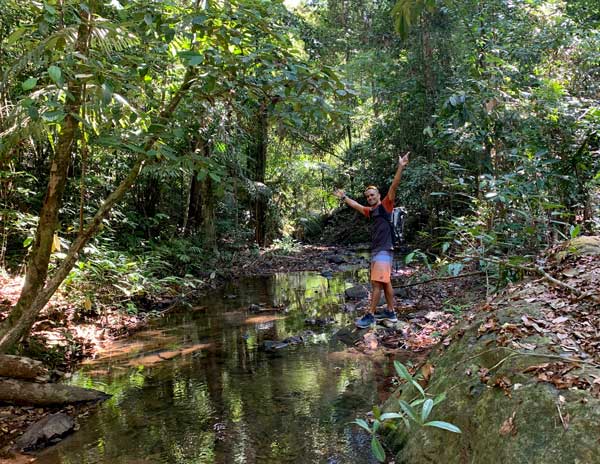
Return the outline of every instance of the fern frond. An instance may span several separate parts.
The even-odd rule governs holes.
[[[91,44],[92,48],[101,50],[107,55],[114,52],[121,52],[132,47],[141,45],[140,39],[122,27],[114,25],[102,18],[96,18],[94,26],[91,32]]]
[[[64,40],[67,44],[71,45],[75,42],[77,35],[77,26],[70,26],[62,29],[42,40],[32,49],[25,52],[21,57],[17,59],[13,65],[5,70],[0,85],[0,92],[4,92],[8,85],[10,78],[19,75],[26,66],[40,66],[45,63],[44,56],[48,51],[54,50],[60,39]]]

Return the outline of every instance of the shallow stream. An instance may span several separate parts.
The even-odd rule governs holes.
[[[81,422],[80,431],[37,456],[40,463],[88,464],[95,463],[211,463],[372,463],[368,434],[348,423],[358,416],[363,416],[378,401],[375,378],[380,371],[369,359],[349,355],[342,344],[332,337],[333,332],[351,322],[356,314],[341,311],[344,289],[367,276],[360,271],[348,271],[328,279],[315,273],[292,273],[235,282],[197,302],[192,308],[157,320],[147,329],[126,340],[113,344],[96,359],[84,365],[69,381],[73,384],[102,390],[114,395]],[[311,329],[315,334],[302,343],[270,353],[259,348],[264,340],[282,340]],[[286,306],[287,312],[249,312],[248,306],[261,303],[266,307]],[[333,317],[335,324],[324,327],[308,327],[305,319]]]

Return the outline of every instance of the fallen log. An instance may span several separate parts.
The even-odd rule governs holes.
[[[0,377],[7,377],[21,379],[33,380],[37,382],[48,382],[50,378],[48,370],[40,361],[35,360],[25,357],[1,354],[0,355]]]
[[[105,400],[111,396],[101,391],[60,384],[45,383],[45,384],[13,379],[0,379],[0,402],[22,405],[42,406],[70,404],[73,403]]]

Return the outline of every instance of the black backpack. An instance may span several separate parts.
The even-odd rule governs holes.
[[[404,241],[404,225],[405,219],[407,215],[407,211],[402,207],[394,207],[390,217],[390,225],[392,229],[392,238],[394,246],[400,246]]]

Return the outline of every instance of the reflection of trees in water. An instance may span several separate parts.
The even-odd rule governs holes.
[[[364,404],[364,411],[375,401],[370,364],[361,364],[355,360],[330,357],[328,344],[300,345],[274,357],[255,348],[264,338],[281,339],[304,330],[305,308],[320,308],[319,317],[339,312],[339,296],[345,289],[345,278],[337,276],[329,281],[317,275],[300,274],[255,280],[252,284],[238,283],[238,300],[214,301],[213,313],[181,316],[182,330],[172,326],[168,331],[178,335],[178,346],[211,343],[208,349],[150,366],[127,370],[115,369],[108,375],[93,379],[83,373],[77,375],[77,382],[97,387],[99,379],[107,384],[105,389],[115,395],[77,435],[77,444],[60,448],[67,457],[61,462],[94,462],[129,463],[138,459],[142,462],[252,463],[325,461],[330,456],[347,456],[341,462],[368,462],[364,459],[354,459],[361,451],[353,450],[356,432],[345,423],[350,413]],[[251,325],[229,324],[223,315],[227,308],[239,308],[244,301],[260,302],[262,295],[270,295],[269,304],[279,304],[286,298],[307,306],[295,306],[284,321],[276,321],[268,330],[259,330]],[[83,448],[88,455],[84,460],[80,457]],[[171,344],[163,348],[176,349]]]

